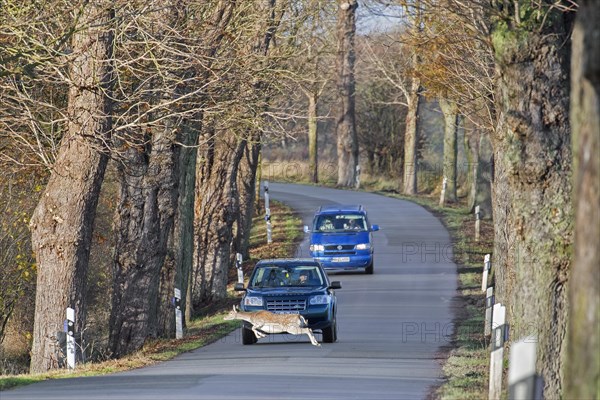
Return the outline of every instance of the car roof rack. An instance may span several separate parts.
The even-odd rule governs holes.
[[[364,207],[361,205],[341,205],[333,204],[331,205],[324,205],[320,206],[317,212],[317,213],[333,211],[337,211],[342,212],[347,211],[356,212],[360,212],[364,211]]]

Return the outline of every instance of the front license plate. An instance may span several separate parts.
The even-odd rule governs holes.
[[[332,260],[332,262],[349,262],[350,260],[350,258],[348,257],[333,257]]]
[[[299,314],[299,311],[273,311],[273,313],[278,314]]]

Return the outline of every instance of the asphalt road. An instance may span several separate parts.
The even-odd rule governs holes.
[[[363,204],[368,210],[371,223],[380,225],[381,230],[375,233],[375,275],[351,274],[334,274],[330,279],[342,281],[342,289],[338,291],[338,342],[317,347],[311,345],[306,336],[274,335],[261,340],[256,345],[242,346],[240,330],[213,344],[152,367],[106,376],[52,380],[0,393],[0,400],[19,399],[144,399],[385,399],[426,399],[431,388],[441,382],[441,349],[449,344],[449,338],[453,331],[453,298],[456,294],[457,278],[447,231],[437,219],[421,207],[412,203],[372,194],[289,184],[270,184],[270,198],[288,203],[300,213],[308,225],[316,208],[323,204]],[[305,240],[298,251],[298,256],[308,256],[308,245]]]

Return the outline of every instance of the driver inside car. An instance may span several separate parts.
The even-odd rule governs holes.
[[[348,230],[360,230],[360,226],[357,223],[355,219],[352,219],[348,220],[347,224],[345,224],[345,229]]]
[[[276,287],[285,285],[284,281],[280,276],[277,269],[272,269],[269,274],[267,278],[266,285],[264,286],[271,287]]]

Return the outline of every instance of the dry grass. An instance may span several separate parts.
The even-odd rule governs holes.
[[[262,180],[308,184],[312,184],[310,171],[308,162],[304,160],[262,160]],[[372,175],[368,172],[366,168],[363,168],[360,177],[360,186],[364,190],[372,192],[399,193],[402,183],[401,177],[390,176]],[[431,171],[426,169],[417,171],[418,186],[421,194],[430,195],[435,195],[440,193],[442,180],[441,172],[435,170]],[[337,182],[337,163],[320,159],[318,175],[320,185],[335,187]]]

